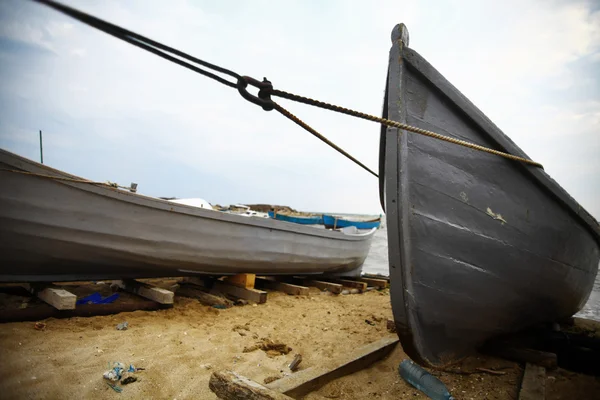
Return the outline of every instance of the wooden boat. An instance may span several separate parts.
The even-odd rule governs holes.
[[[374,232],[351,229],[339,232],[286,223],[268,218],[251,218],[140,195],[82,179],[0,149],[0,282],[60,281],[180,276],[204,273],[222,275],[246,272],[273,275],[298,274],[330,274],[358,275],[369,250]]]
[[[353,226],[359,229],[369,229],[378,228],[381,223],[381,218],[372,219],[368,220],[352,220],[338,216],[323,214],[323,223],[326,228],[333,229],[342,228],[346,227]]]
[[[403,348],[416,361],[427,365],[443,365],[469,353],[488,339],[540,323],[554,321],[571,316],[583,307],[589,296],[598,270],[600,233],[599,224],[541,168],[395,128],[384,128],[381,133],[380,153],[380,193],[386,209],[391,285],[391,297],[395,322]],[[386,118],[523,157],[528,156],[421,56],[408,47],[408,32],[401,23],[393,30],[383,114]]]
[[[323,216],[309,216],[305,217],[301,216],[295,216],[284,214],[274,213],[273,211],[269,211],[268,214],[270,218],[274,218],[281,221],[289,222],[297,224],[308,225],[323,225]]]

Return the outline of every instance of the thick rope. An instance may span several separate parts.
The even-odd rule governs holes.
[[[264,96],[256,97],[248,94],[245,89],[249,82],[247,77],[243,77],[232,71],[202,60],[133,32],[52,0],[32,0],[50,7],[104,32],[179,65],[211,78],[227,86],[237,88],[247,100],[260,105],[266,110],[270,110],[270,102],[281,113],[374,175],[378,175],[306,124],[270,99],[270,94],[294,101],[337,112],[427,136],[473,149],[529,164],[544,169],[541,164],[529,159],[496,150],[469,142],[442,135],[431,131],[338,106],[271,88],[267,89],[261,88]],[[167,52],[234,78],[238,81],[231,82],[208,71],[204,70],[166,53]]]
[[[293,114],[273,101],[274,109],[306,130],[330,146],[351,160],[376,177],[379,175],[377,174],[362,163],[356,159],[348,153],[319,133],[311,127],[305,123]]]
[[[435,138],[444,141],[452,143],[476,150],[500,156],[505,158],[523,162],[543,169],[543,165],[532,160],[496,150],[479,145],[466,141],[457,139],[439,134],[434,132],[409,125],[346,108],[289,93],[284,91],[273,89],[270,94],[279,97],[332,111],[383,124],[387,126],[394,127],[415,133]]]

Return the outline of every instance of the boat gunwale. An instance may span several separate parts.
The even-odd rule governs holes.
[[[22,171],[80,180],[91,182],[89,183],[64,181],[56,180],[55,182],[117,201],[121,201],[139,206],[161,211],[174,212],[196,218],[206,218],[228,223],[232,223],[311,236],[323,237],[329,239],[345,241],[362,241],[369,240],[374,234],[376,229],[360,231],[356,233],[350,233],[318,229],[308,226],[285,221],[276,220],[269,218],[252,218],[176,203],[171,202],[167,200],[156,198],[111,187],[82,178],[37,162],[0,148],[0,162],[4,163]]]

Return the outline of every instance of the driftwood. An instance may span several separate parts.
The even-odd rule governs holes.
[[[273,390],[267,388],[249,379],[230,371],[225,371],[221,372],[214,372],[209,381],[209,387],[220,399],[229,400],[292,400],[290,397]]]

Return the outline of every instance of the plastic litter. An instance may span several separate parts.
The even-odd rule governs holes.
[[[116,327],[117,330],[127,330],[128,328],[128,323],[126,320],[125,322],[119,323]]]
[[[123,374],[124,370],[124,364],[120,362],[115,362],[112,368],[105,372],[103,375],[104,378],[112,381],[116,381],[120,380]]]
[[[77,300],[76,305],[91,304],[108,304],[113,302],[119,298],[119,293],[115,293],[103,299],[101,294],[97,292]]]
[[[224,305],[220,304],[215,304],[211,307],[218,309],[226,309],[228,308]]]
[[[112,388],[115,392],[120,393],[121,393],[123,389],[116,385],[112,384],[111,384],[108,382],[106,382],[108,386]]]
[[[416,364],[408,359],[404,359],[398,367],[400,376],[416,388],[423,392],[433,400],[454,400],[444,383]]]
[[[34,329],[39,330],[44,330],[46,326],[46,324],[42,322],[36,322],[34,325]]]

